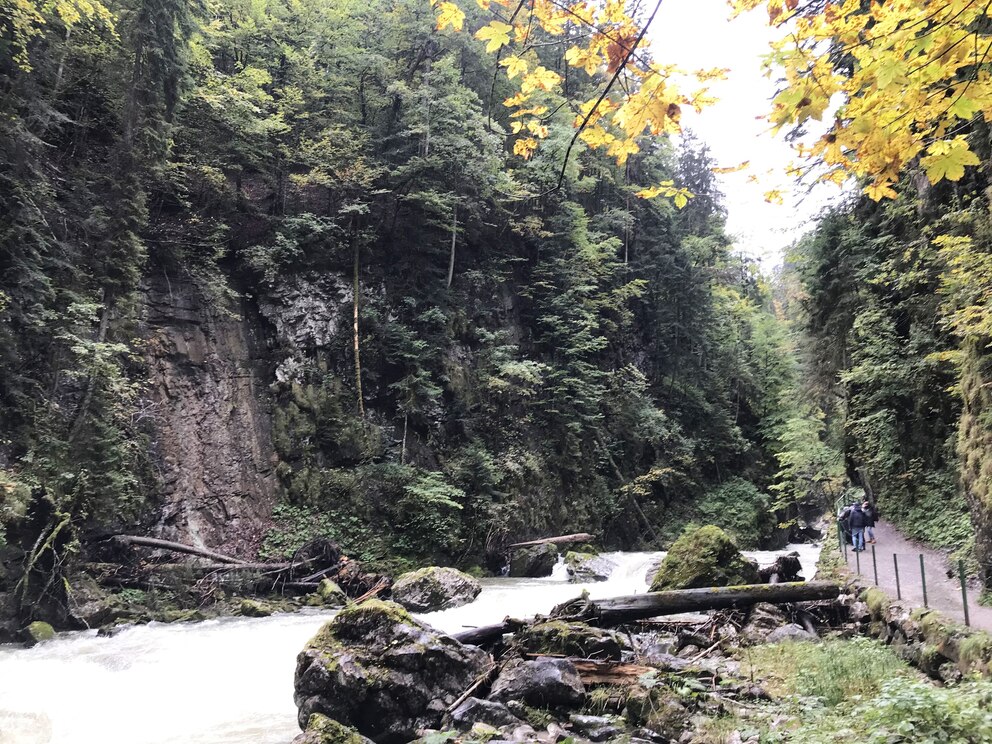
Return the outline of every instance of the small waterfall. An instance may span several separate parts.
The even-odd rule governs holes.
[[[549,581],[568,581],[569,575],[563,554],[559,554],[555,565],[552,570],[552,574],[548,577]]]

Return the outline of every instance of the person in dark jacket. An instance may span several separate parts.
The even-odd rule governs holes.
[[[851,532],[853,548],[856,553],[865,550],[864,534],[866,523],[865,515],[860,502],[855,502],[852,507],[848,520]]]
[[[874,528],[878,517],[878,513],[875,507],[870,502],[866,501],[862,505],[862,510],[865,516],[866,523],[865,530],[866,542],[872,544],[876,543]]]

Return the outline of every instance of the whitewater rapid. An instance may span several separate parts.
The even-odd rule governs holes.
[[[0,744],[288,744],[299,732],[292,695],[296,654],[334,612],[306,611],[255,619],[227,618],[189,624],[150,624],[126,629],[111,637],[98,637],[95,631],[68,633],[29,649],[0,645]],[[647,591],[646,571],[665,553],[616,553],[603,555],[617,565],[606,582],[571,584],[561,561],[551,577],[540,579],[493,578],[483,580],[483,591],[471,605],[418,616],[446,633],[500,621],[506,616],[525,617],[544,612],[586,590],[593,599]],[[806,578],[812,578],[819,552],[818,545],[789,545],[782,551],[745,553],[765,566],[784,553],[798,550]]]

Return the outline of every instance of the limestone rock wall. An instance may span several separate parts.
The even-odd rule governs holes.
[[[152,456],[161,485],[159,514],[153,532],[162,537],[245,555],[253,554],[265,533],[277,493],[271,432],[271,408],[266,389],[272,376],[267,351],[266,326],[248,300],[235,301],[228,310],[208,301],[189,281],[162,273],[147,280],[142,334],[149,377],[150,414],[154,418]]]

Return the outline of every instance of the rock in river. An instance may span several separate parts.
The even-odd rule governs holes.
[[[616,567],[616,563],[606,557],[590,553],[570,551],[565,555],[565,561],[570,581],[578,583],[601,581],[606,581]]]
[[[758,582],[757,564],[741,555],[734,541],[719,527],[708,525],[693,531],[684,533],[673,545],[658,569],[651,583],[650,591],[655,591],[749,584]]]
[[[481,591],[481,583],[469,575],[450,567],[438,567],[434,566],[403,574],[397,579],[392,588],[392,599],[407,609],[414,612],[430,612],[460,606],[472,602]]]
[[[553,544],[548,543],[514,550],[511,556],[509,575],[513,577],[529,577],[534,578],[551,576],[558,557],[558,548]]]
[[[360,605],[344,609],[321,629],[298,656],[295,680],[295,699],[301,728],[306,727],[313,713],[319,713],[355,729],[361,734],[381,744],[392,744],[414,740],[417,730],[438,727],[445,711],[491,663],[489,655],[477,648],[465,645],[414,619],[396,603],[372,600]]]

